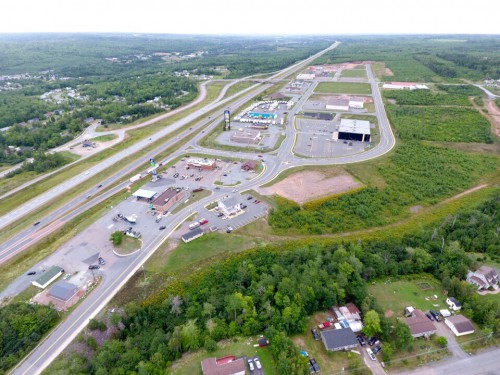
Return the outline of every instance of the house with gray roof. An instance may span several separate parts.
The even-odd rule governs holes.
[[[324,331],[321,331],[322,340],[325,346],[326,350],[331,351],[349,350],[357,347],[358,343],[357,339],[353,331],[349,328],[342,328],[338,329]]]
[[[61,280],[53,285],[47,294],[52,297],[56,299],[61,301],[66,302],[76,295],[79,290],[77,286],[68,282]]]

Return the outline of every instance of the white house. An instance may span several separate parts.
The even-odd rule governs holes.
[[[454,297],[450,297],[446,299],[446,302],[449,307],[452,311],[458,311],[460,310],[462,306],[460,302],[455,298]]]
[[[234,197],[218,202],[218,206],[219,210],[227,216],[231,216],[236,214],[237,213],[241,210],[241,205]]]
[[[498,288],[498,284],[500,280],[499,276],[497,272],[493,267],[483,266],[474,272],[469,272],[466,278],[468,282],[478,287],[478,289],[486,289],[490,288],[496,289]]]
[[[456,336],[460,336],[474,333],[475,330],[473,325],[469,319],[462,315],[456,315],[454,316],[445,318],[445,323],[452,331]]]

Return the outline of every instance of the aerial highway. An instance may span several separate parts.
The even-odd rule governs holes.
[[[121,259],[109,268],[96,290],[89,294],[67,319],[62,323],[21,362],[12,372],[18,374],[39,374],[87,324],[89,320],[96,315],[139,268],[169,236],[175,229],[188,216],[187,212],[195,211],[206,204],[211,200],[216,199],[227,193],[226,189],[222,189],[217,193],[174,215],[169,216],[169,223],[165,231],[145,240],[142,251],[132,256]],[[190,115],[175,124],[178,128],[194,120],[201,114],[205,114],[222,104],[229,103],[235,108],[246,102],[250,98],[264,91],[272,85],[265,84],[251,94],[245,95],[235,102],[233,96],[218,103],[213,103]],[[339,43],[335,43],[326,49],[276,74],[271,78],[283,77],[298,70],[326,52],[336,47]],[[78,176],[69,182],[64,183],[64,187],[57,187],[52,194],[57,195],[81,182],[82,176]],[[47,225],[62,214],[58,212],[41,221]],[[41,205],[51,200],[54,195],[47,194],[44,200],[37,200],[36,204]],[[94,166],[89,174],[96,174],[103,166]],[[170,133],[165,129],[153,137],[161,137]],[[123,186],[115,186],[108,194],[118,191]],[[138,150],[139,145],[131,150],[126,150],[127,155]],[[108,166],[117,162],[120,158],[115,156],[114,163],[102,163]],[[170,158],[174,158],[185,152],[180,150]],[[16,251],[14,247],[1,255],[7,257],[8,251]],[[218,126],[218,119],[213,121],[212,126]],[[144,147],[147,140],[137,142]],[[255,88],[253,86],[242,91],[247,92]],[[120,176],[109,178],[118,181]],[[274,168],[272,175],[274,176],[278,168]],[[81,206],[78,210],[83,211],[85,206]],[[22,217],[21,213],[16,213],[17,217]],[[102,183],[111,183],[109,180]],[[84,197],[77,198],[83,201]],[[182,134],[185,138],[188,134]],[[143,163],[142,159],[139,164]]]

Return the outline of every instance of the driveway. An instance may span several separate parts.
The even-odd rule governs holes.
[[[366,350],[368,348],[361,347],[359,344],[357,349],[358,349],[364,362],[366,365],[370,370],[373,375],[386,375],[385,371],[378,360],[376,361],[371,360]]]
[[[462,350],[462,349],[457,342],[454,334],[444,322],[434,322],[437,329],[436,336],[442,336],[446,337],[448,341],[448,346],[447,344],[448,349],[452,354],[455,359],[461,359],[470,357],[466,352]]]

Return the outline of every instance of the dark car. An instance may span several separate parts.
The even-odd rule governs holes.
[[[378,345],[376,346],[372,349],[372,351],[375,355],[376,354],[382,350],[382,347],[380,345]]]
[[[104,265],[106,264],[105,260],[101,257],[100,258],[99,256],[98,261],[100,265]]]
[[[254,197],[250,196],[246,199],[248,200],[252,200],[253,198]]]
[[[441,318],[440,313],[433,310],[429,310],[429,313],[434,317],[437,322],[441,322],[442,319]]]
[[[31,271],[27,273],[27,275],[31,275],[29,276],[34,275],[36,274],[36,271]]]
[[[96,187],[99,188],[100,188],[104,185],[100,184]]]
[[[222,217],[225,215],[222,213],[220,213],[216,216],[218,217]]]
[[[311,358],[310,360],[310,364],[312,365],[314,372],[318,372],[320,371],[320,367],[319,366],[314,358]]]
[[[375,337],[372,337],[368,339],[368,343],[371,347],[372,346],[379,340]]]
[[[321,339],[318,331],[316,328],[312,328],[314,329],[311,329],[311,331],[315,340],[317,340],[317,341]]]
[[[160,225],[159,230],[163,230],[166,229],[166,226],[161,226]]]
[[[40,221],[38,221],[34,223],[33,226],[36,226],[40,224]]]
[[[247,208],[247,205],[243,204],[241,205],[241,209],[243,209]]]
[[[98,265],[90,265],[89,268],[91,270],[98,269],[101,267]]]
[[[430,312],[427,312],[425,315],[427,316],[429,320],[433,321],[435,320],[433,316]]]
[[[366,342],[364,338],[360,335],[357,335],[357,339],[361,346],[366,346]]]

